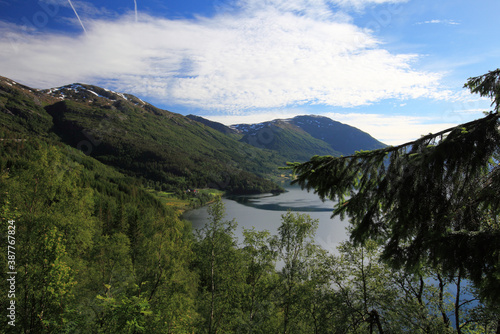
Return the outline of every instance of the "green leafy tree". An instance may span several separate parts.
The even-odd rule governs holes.
[[[368,244],[364,247],[354,247],[349,243],[344,243],[339,246],[340,255],[334,263],[334,281],[338,289],[338,292],[343,296],[342,300],[345,308],[348,310],[346,319],[352,331],[357,332],[368,332],[372,333],[375,329],[379,334],[384,332],[383,326],[386,309],[383,304],[387,301],[396,301],[398,290],[394,289],[388,277],[389,273],[387,269],[377,263],[376,245],[372,244]]]
[[[7,230],[8,220],[14,220],[16,228],[16,326],[12,332],[41,333],[82,333],[149,332],[184,333],[194,332],[196,278],[189,267],[192,257],[191,231],[173,210],[169,210],[155,197],[140,187],[138,181],[124,176],[77,151],[60,144],[35,138],[22,142],[0,142],[0,216],[2,227]],[[0,258],[3,269],[7,263],[7,252],[1,252]],[[2,307],[8,301],[5,294],[0,300]]]
[[[239,327],[239,331],[251,333],[265,333],[272,332],[276,326],[277,320],[276,309],[270,297],[275,289],[277,278],[275,268],[277,255],[270,245],[272,238],[268,230],[260,231],[253,229],[244,229],[243,232],[244,239],[242,251],[243,260],[246,268],[244,272],[245,278],[245,286],[244,295],[242,299],[242,306],[243,312],[242,325]]]
[[[313,243],[313,238],[318,225],[318,220],[314,220],[309,216],[305,214],[293,213],[290,211],[282,216],[282,223],[278,230],[278,235],[274,237],[271,244],[277,253],[279,263],[283,265],[279,273],[278,304],[282,309],[283,318],[282,323],[282,332],[285,334],[297,330],[296,327],[300,328],[300,319],[303,311],[301,303],[302,301],[301,286],[308,277],[307,262],[314,254],[317,250],[317,246]]]
[[[230,332],[241,322],[241,307],[239,307],[244,287],[243,263],[241,255],[238,249],[234,233],[237,223],[233,220],[229,221],[225,220],[225,206],[219,197],[208,209],[209,219],[205,226],[197,232],[197,241],[194,246],[196,257],[195,266],[199,274],[200,284],[200,313],[203,318],[200,330],[210,334]]]
[[[307,272],[307,278],[300,287],[301,305],[304,311],[302,317],[304,332],[311,333],[339,333],[346,332],[347,328],[346,312],[347,308],[342,305],[343,297],[335,287],[333,283],[334,257],[326,251],[319,248],[307,260],[305,264]]]
[[[87,190],[78,182],[82,169],[79,165],[66,163],[59,149],[42,143],[28,144],[19,150],[19,155],[30,154],[30,162],[20,157],[12,158],[9,163],[8,176],[4,171],[0,171],[5,177],[1,181],[0,188],[9,192],[9,207],[16,207],[16,263],[17,269],[16,288],[16,299],[18,304],[16,325],[26,332],[52,332],[61,331],[67,323],[74,300],[77,271],[82,268],[82,262],[77,258],[92,245],[91,237],[95,221],[91,218],[92,208],[91,190]]]
[[[97,295],[98,304],[102,313],[102,317],[99,326],[93,327],[93,332],[98,333],[123,333],[132,334],[147,333],[147,325],[151,318],[152,313],[149,303],[144,298],[134,297],[129,298],[121,296],[123,297],[116,299],[107,292],[105,296]]]
[[[184,227],[184,223],[176,215],[172,215],[168,221],[159,217],[151,217],[152,221],[145,220],[147,228],[144,234],[140,239],[139,253],[134,264],[136,274],[139,278],[140,293],[151,305],[154,312],[155,322],[148,327],[149,332],[184,333],[189,333],[193,331],[193,327],[197,318],[195,303],[195,299],[197,283],[194,273],[188,269],[193,256],[192,241]]]
[[[498,223],[500,178],[499,153],[500,142],[498,104],[500,100],[500,69],[478,77],[469,79],[466,85],[471,91],[493,99],[493,110],[484,118],[433,134],[427,135],[415,141],[398,146],[336,158],[316,156],[306,163],[291,164],[297,176],[296,182],[308,189],[313,189],[320,197],[339,201],[334,214],[342,216],[349,216],[353,225],[351,236],[356,245],[373,239],[383,246],[382,259],[395,268],[403,268],[410,273],[416,273],[422,264],[429,265],[442,271],[443,275],[453,275],[458,272],[479,287],[483,297],[498,306],[500,299],[500,227]]]

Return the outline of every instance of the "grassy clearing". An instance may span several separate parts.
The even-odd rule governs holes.
[[[216,196],[222,196],[224,193],[224,191],[216,189],[206,188],[208,189],[198,189],[198,192],[201,194],[207,194],[215,197]]]
[[[190,203],[189,199],[183,199],[176,197],[175,193],[173,192],[169,192],[159,191],[152,189],[148,189],[148,191],[158,197],[163,204],[169,207],[172,207],[183,211],[189,208],[190,204]]]
[[[179,198],[174,192],[170,192],[158,191],[152,189],[148,189],[148,191],[158,197],[163,204],[167,206],[181,211],[181,212],[200,206],[199,198],[205,199],[201,205],[206,205],[212,202],[215,198],[224,194],[224,191],[219,190],[215,189],[208,189],[197,189],[197,194],[195,195],[192,193],[184,198]],[[207,201],[208,197],[210,199]]]

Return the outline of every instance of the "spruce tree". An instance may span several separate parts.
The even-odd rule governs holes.
[[[423,264],[441,268],[445,274],[466,273],[466,277],[480,289],[484,297],[496,305],[500,305],[500,230],[499,215],[500,165],[499,153],[500,143],[499,120],[500,94],[500,68],[478,77],[470,78],[465,85],[471,92],[492,98],[492,110],[483,118],[442,131],[399,146],[392,146],[377,150],[357,152],[353,155],[340,157],[314,156],[308,162],[289,164],[297,176],[296,183],[309,190],[313,189],[321,198],[338,201],[333,215],[348,216],[353,226],[351,238],[355,243],[362,244],[368,240],[375,240],[383,246],[382,259],[394,267],[416,272]]]

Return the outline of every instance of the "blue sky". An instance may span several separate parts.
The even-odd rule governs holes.
[[[483,111],[490,110],[490,101],[469,94],[463,87],[467,79],[500,67],[499,23],[500,1],[428,0],[217,0],[213,1],[105,0],[100,1],[56,0],[0,0],[0,74],[35,88],[49,88],[77,82],[97,85],[117,91],[133,94],[159,107],[183,114],[196,114],[227,124],[250,123],[305,114],[319,114],[358,127],[387,144],[399,144],[439,130],[481,117]]]

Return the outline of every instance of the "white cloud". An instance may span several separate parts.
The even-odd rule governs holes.
[[[415,140],[430,133],[435,133],[448,128],[458,125],[460,123],[454,123],[446,122],[439,117],[427,117],[396,115],[368,114],[361,114],[351,113],[347,114],[329,113],[323,115],[336,120],[356,127],[369,134],[375,138],[389,145],[398,145]]]
[[[279,110],[277,109],[243,114],[229,115],[215,115],[211,114],[205,115],[201,115],[201,117],[217,122],[227,125],[227,126],[237,124],[252,124],[265,122],[270,121],[277,119],[285,119],[292,118],[298,115],[308,114],[308,112],[299,108],[288,109],[283,110]]]
[[[365,105],[389,98],[444,98],[450,94],[439,89],[441,74],[414,70],[413,65],[419,55],[392,53],[384,49],[369,31],[360,29],[330,8],[330,3],[360,5],[394,1],[375,0],[365,1],[289,0],[270,0],[265,2],[272,5],[259,9],[252,7],[262,0],[244,1],[248,5],[240,12],[225,11],[211,18],[199,18],[192,20],[172,20],[142,15],[137,23],[133,14],[114,20],[86,20],[87,36],[68,36],[47,33],[43,34],[13,33],[11,29],[0,35],[0,74],[27,84],[43,88],[77,82],[103,84],[113,89],[147,97],[163,103],[180,104],[197,108],[238,112],[258,108],[276,108],[306,104],[317,104],[346,107]]]
[[[448,20],[432,19],[434,20],[429,20],[415,23],[418,25],[425,24],[440,24],[453,25],[457,25],[461,24],[453,20],[447,19]]]

